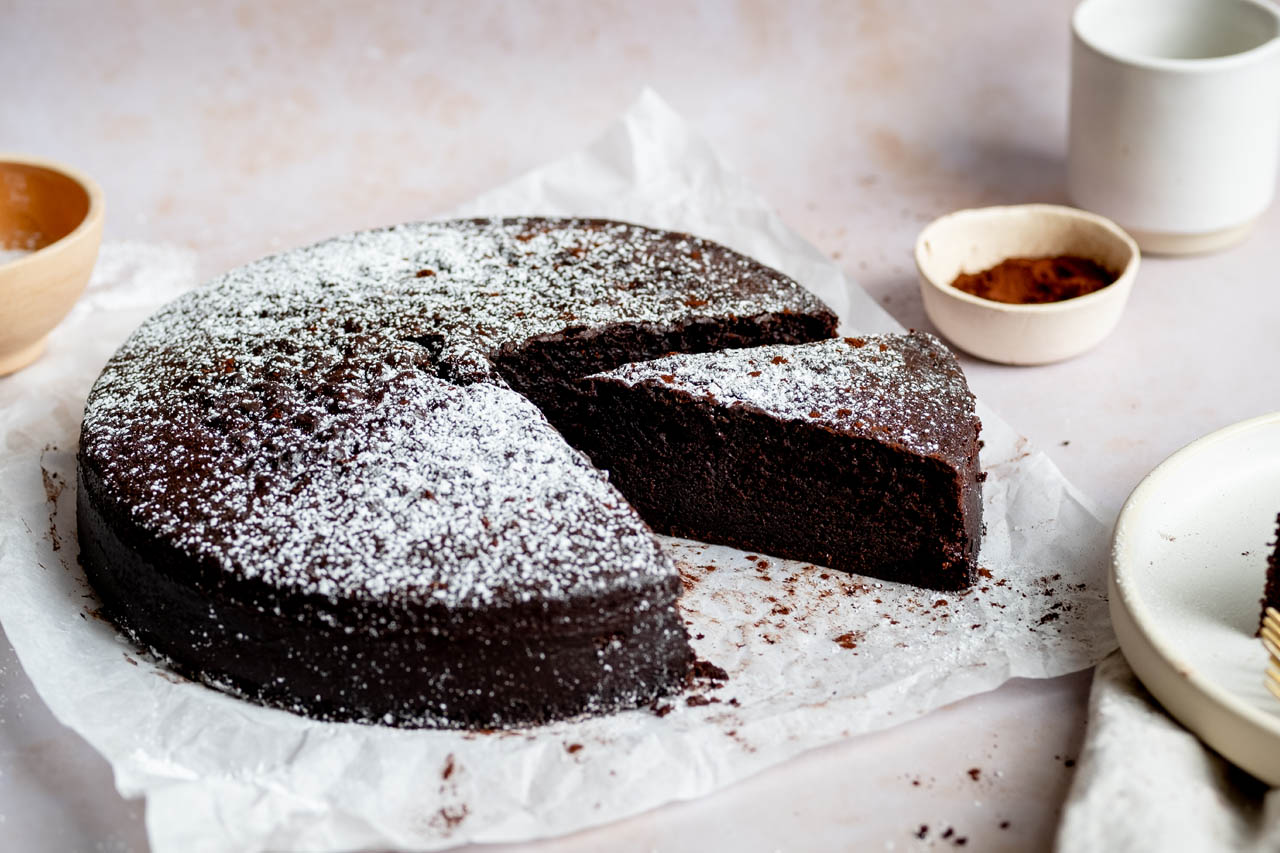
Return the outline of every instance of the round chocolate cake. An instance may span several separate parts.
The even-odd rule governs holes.
[[[582,376],[669,353],[818,340],[834,335],[835,317],[817,299],[784,276],[725,247],[687,235],[598,220],[505,219],[414,224],[348,236],[251,263],[168,305],[139,328],[110,360],[88,398],[80,443],[78,509],[82,563],[108,614],[128,634],[184,674],[254,700],[325,719],[441,727],[517,725],[636,706],[681,685],[692,657],[678,609],[679,577],[641,517],[571,443],[589,426]]]

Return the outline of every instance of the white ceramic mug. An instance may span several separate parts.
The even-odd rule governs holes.
[[[1084,0],[1074,12],[1067,189],[1075,204],[1113,219],[1133,235],[1144,252],[1183,253],[1218,250],[1244,239],[1273,198],[1280,155],[1280,10],[1265,0]]]

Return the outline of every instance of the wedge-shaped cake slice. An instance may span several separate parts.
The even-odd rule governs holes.
[[[973,397],[954,355],[932,335],[914,332],[669,356],[594,375],[587,380],[596,405],[588,453],[656,531],[937,589],[958,589],[972,584],[981,528],[981,475],[978,458],[980,425]]]

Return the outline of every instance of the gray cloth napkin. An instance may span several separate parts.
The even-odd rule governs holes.
[[[1118,650],[1097,666],[1091,692],[1087,732],[1077,771],[1065,804],[1056,842],[1057,853],[1096,853],[1100,851],[1280,851],[1280,793],[1226,762],[1166,714],[1137,679]]]

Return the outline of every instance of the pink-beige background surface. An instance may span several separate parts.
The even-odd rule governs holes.
[[[489,187],[586,143],[647,85],[656,89],[777,208],[785,221],[837,260],[903,324],[926,329],[909,252],[926,221],[961,206],[1063,200],[1070,2],[920,3],[558,3],[324,4],[0,3],[0,148],[60,158],[96,176],[108,195],[107,238],[173,242],[197,250],[203,277],[262,254],[348,230],[437,215]],[[1082,731],[1087,675],[1019,682],[889,731],[820,750],[704,800],[680,804],[533,849],[616,850],[947,848],[963,836],[972,850],[1027,849],[1048,845]],[[1129,306],[1116,333],[1093,352],[1062,365],[1020,369],[963,361],[976,393],[1051,455],[1069,478],[1113,514],[1143,474],[1178,446],[1221,425],[1279,408],[1280,209],[1272,207],[1248,242],[1225,253],[1190,259],[1145,259]],[[145,850],[140,804],[118,798],[103,760],[50,717],[6,644],[0,644],[0,835],[19,850]]]

